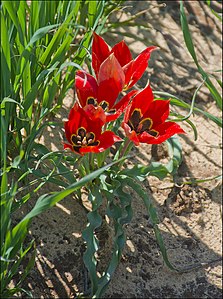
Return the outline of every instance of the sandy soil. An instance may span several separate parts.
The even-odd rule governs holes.
[[[159,227],[163,236],[171,262],[177,267],[182,268],[188,267],[188,272],[181,274],[170,271],[164,264],[150,222],[140,198],[132,192],[134,216],[131,223],[126,228],[127,242],[120,264],[105,295],[108,298],[220,298],[222,287],[221,281],[222,269],[220,260],[222,238],[221,183],[218,179],[198,184],[175,186],[168,178],[161,182],[157,178],[150,178],[143,184],[157,209],[160,221]],[[88,287],[87,273],[82,260],[85,246],[80,233],[86,226],[86,212],[71,196],[47,212],[33,220],[30,230],[31,235],[36,238],[37,252],[36,266],[27,280],[27,288],[32,290],[35,298],[74,298]],[[179,18],[179,3],[168,1],[166,7],[158,7],[159,1],[139,1],[127,3],[132,6],[126,9],[133,14],[149,7],[151,9],[138,18],[149,25],[150,29],[121,28],[119,32],[130,32],[136,34],[142,41],[126,38],[135,56],[150,44],[158,45],[160,50],[153,53],[148,70],[140,82],[138,87],[144,87],[149,77],[152,89],[173,93],[189,103],[197,86],[202,80],[184,45]],[[179,181],[213,177],[221,174],[221,130],[217,125],[200,115],[190,118],[196,125],[199,136],[196,142],[189,126],[182,124],[187,134],[179,138],[183,148],[183,161],[179,171]],[[200,62],[206,71],[221,69],[221,37],[220,24],[205,5],[196,1],[187,1],[185,5],[189,14],[190,27]],[[148,163],[153,159],[158,160],[165,159],[165,149],[161,147],[151,157],[151,145],[134,148],[135,158],[131,163]],[[196,100],[196,105],[217,116],[221,115],[204,85],[200,91]],[[53,150],[62,149],[61,140],[62,132],[52,130],[44,133],[42,141]],[[67,97],[58,119],[66,118],[73,100],[71,92]],[[106,258],[110,249],[109,228],[103,232],[105,239],[101,259]],[[105,38],[111,45],[120,40],[121,36],[106,34]],[[48,185],[47,191],[54,190],[54,186]],[[190,266],[199,265],[196,269],[190,271]]]

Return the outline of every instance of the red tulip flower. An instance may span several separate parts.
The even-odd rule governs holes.
[[[100,66],[98,74],[98,80],[89,74],[83,71],[77,71],[75,79],[75,86],[80,106],[84,107],[90,103],[96,107],[102,107],[106,115],[106,122],[111,121],[117,119],[119,115],[123,112],[129,102],[130,96],[134,93],[132,92],[125,96],[119,101],[117,102],[118,97],[124,86],[125,78],[124,73],[119,63],[113,54],[109,55]]]
[[[132,87],[142,76],[148,65],[148,61],[150,57],[151,52],[157,48],[153,46],[147,48],[143,51],[133,60],[130,50],[124,41],[117,43],[111,50],[108,45],[104,40],[104,39],[95,33],[93,33],[92,56],[92,66],[95,72],[97,78],[98,78],[101,64],[108,58],[111,53],[114,53],[114,55],[118,61],[124,73],[125,77],[125,82],[123,89],[126,90]]]
[[[84,108],[80,107],[76,102],[74,106],[70,112],[68,121],[65,122],[65,132],[68,143],[64,143],[64,148],[67,149],[68,148],[77,153],[83,155],[89,152],[97,153],[102,152],[113,145],[117,141],[123,140],[111,131],[106,131],[102,132],[102,128],[105,123],[106,117],[102,108],[96,108],[92,105],[88,105]]]
[[[139,145],[140,143],[155,144],[159,144],[163,142],[175,134],[185,133],[183,129],[177,124],[166,120],[169,115],[169,101],[163,100],[154,100],[153,94],[151,89],[148,84],[144,89],[136,94],[131,103],[127,108],[122,125],[125,131],[126,136],[133,141],[135,145]]]

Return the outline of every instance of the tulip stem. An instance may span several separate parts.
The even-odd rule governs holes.
[[[94,171],[94,153],[90,152],[89,153],[89,165],[90,171]]]
[[[83,156],[79,159],[78,163],[79,167],[78,165],[78,170],[80,174],[81,178],[82,178],[89,173],[89,172],[86,166],[85,157]]]
[[[124,144],[124,146],[121,152],[120,158],[127,154],[128,154],[128,153],[131,149],[133,145],[133,143],[130,139],[126,138]]]
[[[124,142],[124,145],[121,151],[119,158],[121,158],[127,155],[131,149],[133,145],[133,143],[130,139],[126,138]],[[123,166],[124,162],[124,160],[120,162],[118,166],[120,169]]]

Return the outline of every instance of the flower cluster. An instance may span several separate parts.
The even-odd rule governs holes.
[[[68,142],[64,144],[64,148],[68,148],[77,153],[83,155],[89,152],[99,153],[110,147],[116,142],[123,140],[111,131],[105,129],[107,123],[116,120],[120,115],[124,113],[124,118],[121,125],[127,137],[137,146],[141,143],[154,144],[161,143],[175,134],[184,133],[183,129],[177,124],[173,122],[166,121],[169,115],[169,101],[161,100],[155,100],[151,89],[149,85],[139,91],[133,89],[120,99],[121,93],[131,88],[142,76],[148,65],[148,61],[151,53],[156,47],[148,47],[133,60],[130,50],[124,41],[119,42],[112,48],[97,34],[93,32],[92,57],[92,66],[95,73],[95,77],[84,71],[77,71],[75,79],[75,88],[77,93],[78,101],[71,110],[69,115],[69,119],[65,124],[65,128],[66,138]]]

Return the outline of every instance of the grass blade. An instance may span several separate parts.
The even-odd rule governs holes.
[[[222,98],[221,96],[209,78],[208,74],[203,70],[199,63],[196,55],[192,38],[190,32],[187,20],[184,9],[183,1],[181,0],[180,3],[181,23],[182,30],[183,32],[184,40],[188,50],[192,57],[197,67],[198,71],[202,76],[203,80],[205,80],[205,84],[208,88],[218,107],[222,110]]]

